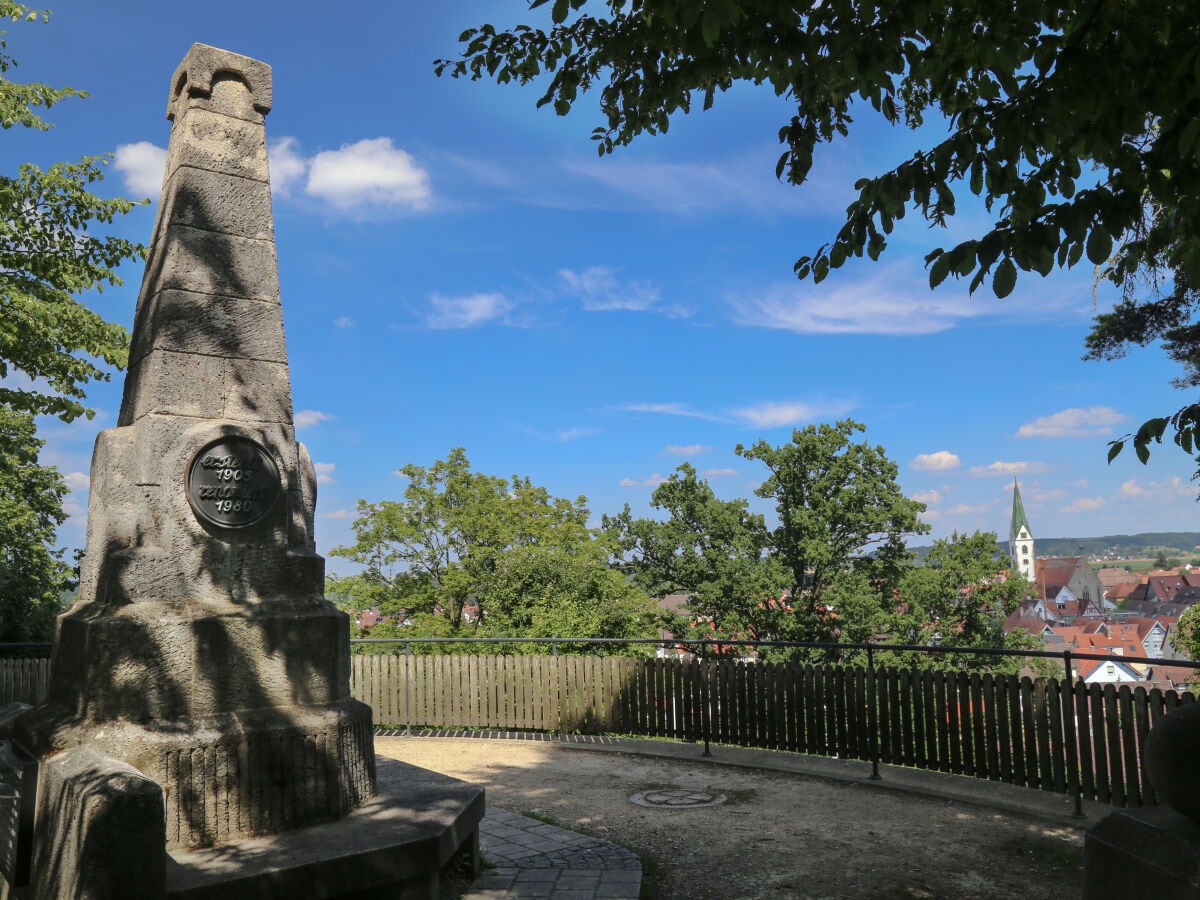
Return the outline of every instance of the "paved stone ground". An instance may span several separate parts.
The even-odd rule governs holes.
[[[617,898],[621,900],[638,900],[642,871],[636,854],[610,842],[569,831],[505,810],[489,810],[480,826],[480,844],[487,868],[463,896],[472,900],[488,898],[553,898],[557,900],[592,900],[596,898]]]

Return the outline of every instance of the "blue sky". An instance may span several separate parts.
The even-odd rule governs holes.
[[[787,442],[793,428],[850,416],[897,462],[904,492],[927,503],[934,537],[979,529],[1007,533],[1014,468],[1035,536],[1079,536],[1198,528],[1193,463],[1172,446],[1142,466],[1129,453],[1107,466],[1107,440],[1190,399],[1168,383],[1176,371],[1154,347],[1109,364],[1080,361],[1090,317],[1113,301],[1111,291],[1093,297],[1091,267],[1023,278],[1005,302],[953,282],[928,290],[923,254],[977,232],[987,219],[969,207],[944,235],[908,216],[879,263],[852,263],[817,287],[792,278],[792,262],[833,235],[857,178],[902,161],[921,138],[862,115],[852,138],[818,154],[810,183],[800,190],[775,182],[776,132],[789,113],[782,100],[746,87],[720,97],[714,110],[675,122],[668,133],[599,159],[589,138],[600,117],[587,98],[566,119],[536,108],[537,89],[437,79],[431,61],[455,54],[460,31],[488,20],[503,27],[530,18],[524,2],[330,3],[214,0],[200,6],[160,0],[62,0],[48,25],[10,25],[9,48],[21,64],[10,76],[87,89],[93,96],[52,109],[52,133],[4,133],[1,169],[109,152],[117,154],[102,192],[157,198],[170,74],[194,41],[260,58],[273,67],[275,108],[268,117],[279,261],[298,431],[320,471],[317,542],[322,553],[350,539],[355,501],[398,499],[404,486],[395,469],[410,462],[428,465],[461,445],[479,472],[527,475],[559,497],[585,495],[596,518],[626,504],[646,515],[651,488],[682,462],[691,461],[723,498],[749,497],[765,471],[732,452],[738,443]],[[73,487],[65,544],[82,544],[90,453],[97,430],[116,424],[120,376],[89,393],[100,414],[91,422],[42,424],[47,460],[61,467]],[[127,265],[125,287],[88,298],[105,316],[131,325],[141,270]],[[145,242],[152,228],[153,203],[119,222],[120,233]]]

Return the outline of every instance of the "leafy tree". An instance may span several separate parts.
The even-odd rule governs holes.
[[[762,516],[749,512],[747,500],[721,501],[706,480],[699,478],[694,467],[685,462],[663,483],[657,486],[651,496],[650,505],[669,514],[667,520],[633,519],[627,504],[621,515],[603,518],[603,527],[613,535],[623,563],[630,568],[639,585],[655,596],[678,591],[692,595],[687,608],[705,623],[707,635],[767,640],[779,634],[783,605],[777,602],[787,584],[786,573],[776,556],[768,554],[772,541]],[[687,631],[685,621],[675,624],[678,632]]]
[[[379,607],[382,613],[413,619],[418,629],[446,630],[437,620],[445,620],[454,635],[492,616],[516,626],[543,628],[553,618],[533,607],[544,603],[555,584],[560,588],[568,574],[593,581],[578,585],[569,601],[576,606],[574,628],[587,618],[583,607],[612,601],[614,607],[591,621],[607,629],[616,627],[609,619],[616,609],[632,610],[636,600],[605,575],[608,550],[587,525],[586,499],[557,499],[525,477],[500,478],[472,471],[463,448],[454,448],[447,458],[427,467],[410,464],[399,470],[408,480],[403,501],[359,502],[354,527],[356,544],[331,551],[365,566],[361,574],[337,580],[336,589],[347,598]],[[564,612],[558,623],[566,626],[571,616]],[[555,575],[556,564],[565,571]]]
[[[745,458],[761,461],[771,473],[755,493],[775,502],[779,525],[772,534],[773,547],[790,574],[796,640],[826,640],[838,628],[828,609],[831,591],[847,575],[858,572],[874,585],[893,585],[909,559],[904,537],[928,532],[930,527],[919,519],[925,505],[904,496],[897,481],[898,467],[888,459],[882,447],[851,440],[854,433],[866,431],[863,425],[848,419],[832,425],[824,424],[795,430],[791,441],[776,448],[762,440],[750,447],[739,445],[735,451]]]
[[[480,636],[635,638],[658,638],[657,626],[662,617],[653,601],[607,564],[607,549],[597,540],[576,549],[533,545],[504,555],[480,592],[481,607],[487,611]],[[557,652],[580,652],[594,655],[607,653],[644,655],[644,649],[633,645],[562,645]],[[545,645],[516,643],[501,646],[502,652],[546,653]]]
[[[26,412],[0,405],[0,641],[44,641],[50,639],[54,616],[63,610],[62,594],[75,586],[72,567],[62,560],[63,551],[51,549],[56,542],[56,529],[66,519],[61,500],[69,490],[58,470],[38,464],[38,454],[44,442],[36,437],[34,418]]]
[[[92,156],[75,163],[59,162],[44,171],[31,163],[23,164],[16,175],[0,177],[0,380],[21,373],[35,383],[31,388],[0,384],[0,404],[35,414],[50,414],[67,421],[92,412],[83,406],[85,384],[110,378],[103,365],[122,367],[127,359],[128,337],[123,327],[106,321],[76,299],[80,293],[122,283],[114,271],[122,261],[144,258],[145,248],[120,237],[96,235],[94,227],[108,225],[135,205],[124,199],[101,199],[88,189],[102,178],[106,157]],[[51,128],[40,113],[67,98],[87,97],[85,92],[69,87],[55,88],[41,83],[16,83],[5,76],[17,65],[0,38],[0,123],[6,130],[17,126],[39,130]],[[48,17],[9,0],[0,0],[0,17],[14,22],[29,22]]]
[[[1016,609],[1029,591],[1029,584],[1019,577],[1002,577],[1009,560],[996,554],[996,534],[977,532],[971,535],[955,533],[948,539],[936,540],[923,565],[908,567],[900,580],[898,594],[900,604],[892,642],[910,644],[938,644],[957,647],[1027,649],[1036,643],[1024,634],[1004,635],[1003,626],[1006,616]],[[989,659],[967,654],[933,654],[927,662],[937,668],[985,667],[994,670],[1019,671],[1020,659]]]
[[[977,234],[952,246],[932,246],[926,258],[932,288],[951,276],[968,279],[971,292],[987,283],[999,298],[1011,294],[1020,271],[1042,274],[1088,261],[1125,292],[1122,304],[1098,318],[1086,347],[1091,358],[1120,357],[1130,345],[1164,340],[1166,353],[1185,366],[1181,384],[1200,387],[1200,323],[1196,319],[1200,266],[1200,84],[1194,72],[1200,29],[1189,0],[998,3],[974,0],[951,4],[890,0],[790,4],[760,0],[532,0],[530,8],[549,6],[549,27],[469,28],[461,34],[462,57],[436,61],[437,74],[524,84],[546,76],[539,102],[563,116],[592,88],[598,88],[601,122],[592,133],[601,156],[644,135],[667,130],[674,116],[710,106],[738,81],[758,86],[794,103],[796,113],[780,125],[777,176],[799,186],[808,179],[817,145],[846,138],[861,109],[913,130],[939,121],[946,129],[913,154],[894,168],[862,177],[841,228],[795,263],[797,276],[818,282],[853,257],[879,258],[897,221],[912,210],[934,226],[946,226],[964,195],[978,197],[991,219]],[[1141,460],[1169,428],[1187,453],[1200,447],[1199,403],[1146,423],[1132,438]]]
[[[1153,566],[1155,569],[1164,570],[1171,567],[1171,561],[1166,556],[1164,552],[1160,550],[1153,561]]]
[[[1174,647],[1188,658],[1194,660],[1200,660],[1200,604],[1194,604],[1184,612],[1177,624],[1175,633],[1171,637],[1171,641]]]

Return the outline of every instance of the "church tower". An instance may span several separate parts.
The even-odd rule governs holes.
[[[1035,565],[1034,540],[1027,520],[1015,474],[1014,477],[1012,515],[1010,525],[1009,548],[1013,569],[1032,583],[1035,578]]]

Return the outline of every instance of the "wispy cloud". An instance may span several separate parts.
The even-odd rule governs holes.
[[[476,327],[491,322],[498,321],[502,322],[514,306],[501,293],[480,293],[461,297],[447,297],[434,294],[429,300],[432,309],[425,315],[425,324],[431,329],[463,329]]]
[[[114,154],[113,165],[116,170],[122,173],[125,189],[131,194],[157,201],[161,192],[166,160],[166,150],[148,141],[140,141],[135,143],[118,145]]]
[[[855,334],[922,335],[950,329],[960,321],[980,315],[985,309],[977,302],[972,304],[962,291],[932,292],[903,267],[887,266],[875,276],[850,282],[845,275],[836,283],[813,284],[809,281],[772,285],[760,291],[729,297],[734,321],[747,326],[784,330],[802,334]]]
[[[325,463],[315,462],[314,467],[317,477],[318,484],[329,484],[336,483],[333,474],[336,468],[336,464],[332,463]]]
[[[299,140],[289,135],[270,142],[268,146],[268,161],[272,192],[275,196],[289,196],[293,186],[301,181],[308,170],[308,163],[299,152]]]
[[[1060,512],[1068,513],[1089,512],[1095,511],[1102,508],[1108,504],[1104,497],[1092,497],[1090,498],[1078,498],[1068,505],[1060,508]]]
[[[596,434],[598,430],[594,428],[580,427],[575,427],[562,430],[556,433],[556,439],[561,442],[567,442]]]
[[[341,329],[346,329],[354,327],[356,323],[350,316],[342,316],[334,321],[334,327]]]
[[[693,444],[689,445],[669,445],[665,448],[665,452],[671,455],[682,456],[692,456],[701,454],[708,451],[710,448],[704,445],[698,444]]]
[[[63,476],[69,488],[75,492],[83,492],[89,490],[90,486],[90,476],[86,473],[79,471],[72,471]]]
[[[1195,499],[1197,489],[1194,482],[1189,482],[1178,476],[1173,476],[1161,481],[1152,481],[1143,484],[1136,479],[1131,479],[1123,483],[1118,490],[1119,496],[1126,499],[1133,499],[1137,498],[1161,501],[1181,498]]]
[[[302,429],[314,426],[322,422],[333,420],[335,417],[329,414],[315,410],[299,410],[294,415],[294,425],[296,429]]]
[[[818,171],[801,192],[776,180],[772,173],[778,150],[767,143],[746,153],[722,159],[681,161],[623,155],[599,160],[591,156],[568,160],[564,170],[577,183],[583,179],[603,189],[588,204],[608,208],[640,209],[680,216],[727,215],[731,212],[754,212],[771,216],[799,212],[840,214],[853,195],[847,188],[853,179],[834,175],[827,157],[818,161]],[[576,192],[572,192],[571,202],[581,202]],[[561,198],[545,201],[561,205]]]
[[[676,304],[662,305],[658,289],[644,282],[618,280],[613,270],[606,266],[594,266],[581,271],[562,269],[558,273],[570,293],[577,297],[583,310],[596,312],[607,311],[641,311],[656,312],[672,318],[683,318],[691,315],[691,310]]]
[[[339,150],[319,152],[310,162],[305,190],[307,194],[327,201],[339,210],[350,210],[365,207],[422,210],[430,205],[432,194],[429,175],[407,152],[394,146],[390,138],[380,137],[343,145]]]
[[[853,404],[845,401],[817,404],[800,401],[766,402],[754,406],[735,409],[730,412],[752,426],[759,428],[771,428],[795,425],[800,423],[841,416],[853,409]]]
[[[974,477],[1011,477],[1015,475],[1026,475],[1041,474],[1052,471],[1052,467],[1045,463],[1032,461],[997,461],[985,466],[972,467],[967,474]]]
[[[909,464],[912,469],[918,471],[950,471],[960,467],[961,461],[958,455],[946,450],[934,451],[936,452],[918,454]]]
[[[944,498],[942,494],[934,489],[916,492],[910,495],[911,499],[927,505],[937,505],[941,503]]]
[[[346,520],[354,518],[356,515],[356,511],[349,509],[339,509],[325,513],[324,518],[332,520]]]
[[[619,485],[623,487],[655,487],[668,480],[659,473],[655,473],[646,479],[638,480],[627,478],[620,479]]]
[[[628,404],[620,408],[632,412],[688,417],[721,422],[727,420],[719,416],[692,410],[679,403],[644,403],[640,404]]]
[[[710,468],[703,471],[702,475],[707,478],[712,478],[731,477],[739,474],[738,470],[731,468]]]
[[[1101,437],[1113,434],[1115,426],[1128,421],[1128,417],[1107,406],[1098,406],[1087,408],[1070,408],[1051,415],[1037,418],[1021,426],[1016,433],[1017,438],[1056,438]]]

